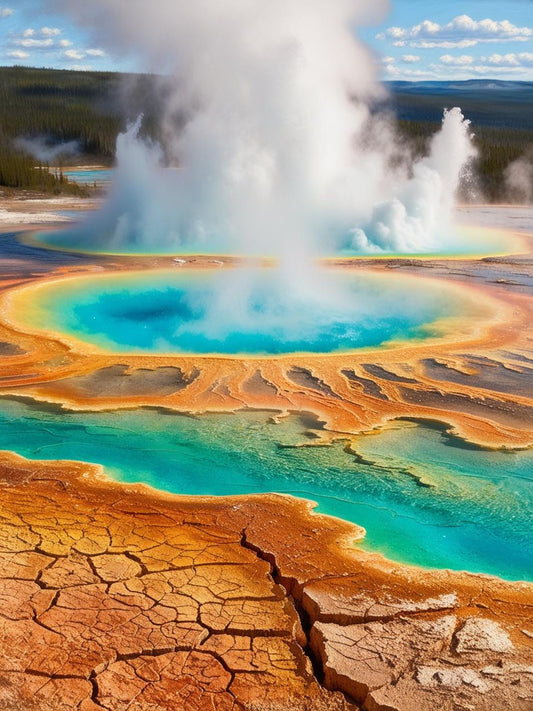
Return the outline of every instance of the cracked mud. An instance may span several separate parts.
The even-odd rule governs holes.
[[[37,463],[4,453],[0,465],[2,508],[0,516],[0,709],[56,710],[227,709],[339,709],[435,709],[436,698],[441,709],[529,709],[533,696],[533,629],[530,625],[531,585],[450,572],[418,572],[351,549],[354,527],[334,519],[310,514],[306,503],[280,496],[198,499],[164,496],[143,487],[127,487],[102,480],[97,468],[75,463]]]

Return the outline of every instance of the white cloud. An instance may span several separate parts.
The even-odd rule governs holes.
[[[478,74],[491,76],[502,74],[517,75],[521,78],[523,74],[523,67],[518,67],[498,66],[481,64],[469,67],[468,71]]]
[[[45,37],[52,37],[57,36],[61,34],[61,30],[58,28],[44,27],[40,29],[40,34]]]
[[[89,64],[87,65],[83,65],[79,64],[77,65],[73,65],[69,67],[71,70],[76,71],[91,71],[93,68],[93,66]]]
[[[25,59],[29,57],[28,50],[36,50],[47,56],[54,57],[55,62],[60,51],[62,59],[77,63],[90,57],[97,58],[102,58],[106,56],[106,52],[102,48],[95,47],[87,49],[81,48],[76,48],[71,40],[62,37],[62,31],[59,27],[44,26],[39,29],[29,27],[16,33],[11,33],[8,42],[9,53],[4,52],[5,56],[15,59]],[[77,67],[86,70],[93,68],[87,64]]]
[[[525,53],[509,53],[504,55],[498,54],[494,54],[490,56],[481,58],[481,61],[485,62],[491,65],[502,67],[533,67],[533,53],[523,52]]]
[[[50,38],[46,39],[22,38],[24,39],[14,40],[13,44],[17,46],[21,46],[27,48],[49,48],[54,46],[54,40]]]
[[[81,60],[85,57],[84,53],[78,50],[72,49],[64,51],[64,55],[65,57],[72,60]]]
[[[511,79],[524,79],[524,66],[490,64],[486,62],[489,58],[485,57],[481,57],[478,64],[474,63],[470,63],[461,65],[456,63],[452,65],[450,63],[430,64],[431,69],[438,77],[449,77],[452,69],[454,78],[459,79],[466,79],[474,76],[489,77],[507,76]]]
[[[440,62],[446,65],[461,66],[466,66],[474,64],[474,57],[470,55],[453,56],[448,54],[440,57]]]
[[[426,78],[434,78],[437,74],[431,69],[409,69],[405,68],[400,73],[401,77],[407,79],[416,79],[420,80]]]
[[[409,28],[391,27],[376,37],[390,39],[394,43],[407,42],[409,46],[426,48],[439,47],[448,48],[470,46],[483,42],[518,41],[522,42],[530,40],[533,35],[533,30],[528,27],[517,27],[507,20],[499,21],[488,19],[476,21],[467,15],[459,15],[447,24],[443,25],[427,20]]]
[[[396,62],[395,58],[391,56],[386,56],[382,58],[382,62],[385,64],[392,64]]]
[[[412,64],[416,63],[420,61],[420,56],[416,55],[408,54],[407,55],[403,55],[401,58],[402,62],[408,64]]]
[[[25,59],[29,58],[30,54],[29,53],[22,50],[14,50],[6,53],[6,56],[15,59]]]
[[[0,17],[10,17],[12,14],[13,16],[13,11],[11,8],[3,7],[1,8],[0,9]]]
[[[468,40],[453,41],[413,41],[409,42],[409,46],[419,49],[431,49],[435,48],[446,49],[455,49],[457,48],[462,49],[472,47],[478,45],[478,40]],[[402,46],[405,46],[407,43],[403,41]]]

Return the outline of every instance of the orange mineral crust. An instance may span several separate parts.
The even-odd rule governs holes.
[[[393,271],[451,286],[477,307],[477,315],[443,320],[439,338],[395,343],[387,347],[324,355],[294,354],[275,357],[147,355],[109,353],[62,334],[49,332],[32,324],[28,314],[41,289],[50,281],[95,273],[95,269],[104,274],[132,270],[170,267],[172,260],[160,258],[104,261],[97,268],[91,264],[58,268],[43,277],[31,273],[17,281],[12,275],[0,284],[0,347],[5,349],[0,380],[0,394],[22,396],[60,404],[67,408],[94,410],[158,406],[182,412],[233,411],[243,408],[266,409],[282,413],[310,411],[325,423],[326,436],[372,431],[399,417],[444,421],[458,436],[488,447],[527,447],[533,442],[533,412],[530,394],[531,356],[529,333],[532,320],[533,302],[527,288],[533,273],[529,260],[506,256],[498,259],[446,260],[387,259],[338,261],[332,268],[355,271],[372,269],[385,275]],[[176,268],[214,268],[209,258],[191,258]],[[232,261],[227,260],[215,268],[232,268]]]
[[[0,708],[8,710],[122,711],[285,710],[348,711],[352,709],[418,711],[465,709],[527,711],[533,699],[533,629],[530,622],[533,586],[466,574],[401,567],[353,548],[352,541],[360,532],[355,527],[332,518],[312,514],[308,503],[282,496],[189,499],[160,494],[145,487],[116,484],[104,479],[97,467],[69,462],[30,462],[9,453],[0,454],[0,579]]]

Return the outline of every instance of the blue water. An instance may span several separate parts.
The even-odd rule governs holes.
[[[142,234],[124,235],[124,227],[119,219],[112,229],[107,222],[110,205],[99,214],[91,214],[85,224],[59,231],[41,231],[33,237],[43,247],[86,253],[117,255],[157,255],[178,256],[235,254],[237,246],[220,233],[200,241],[180,239],[163,225],[153,228],[154,239],[148,239]],[[321,256],[346,258],[367,256],[373,258],[377,256],[400,257],[476,256],[504,254],[517,248],[513,248],[508,234],[504,231],[458,228],[447,240],[423,250],[415,250],[400,252],[389,249],[379,253],[355,249],[343,243],[343,239],[323,238]],[[71,176],[78,182],[93,183],[88,171],[86,178]],[[251,247],[249,255],[258,256]],[[97,177],[96,183],[108,182]],[[273,253],[260,256],[277,256]]]
[[[294,416],[274,425],[266,413],[250,412],[227,415],[206,415],[196,418],[146,410],[105,413],[79,413],[53,412],[49,407],[0,399],[0,447],[36,459],[74,459],[103,464],[108,474],[124,482],[144,482],[160,489],[181,494],[228,495],[274,492],[287,493],[319,502],[319,511],[365,526],[368,534],[363,547],[382,553],[393,559],[424,566],[453,568],[494,574],[507,579],[533,579],[532,556],[533,452],[492,452],[463,447],[445,438],[440,430],[404,423],[379,435],[359,437],[354,444],[359,454],[376,464],[364,465],[344,450],[343,442],[329,447],[295,447],[310,440],[305,436],[309,423]]]
[[[98,184],[110,182],[112,179],[114,171],[111,169],[97,169],[93,170],[64,170],[63,173],[69,180],[81,184]]]
[[[350,274],[337,272],[323,275],[307,293],[292,291],[273,269],[250,272],[242,269],[166,271],[82,278],[56,284],[39,291],[39,325],[68,333],[80,339],[116,352],[143,352],[247,354],[279,354],[293,352],[332,352],[380,345],[389,341],[420,338],[435,335],[434,321],[445,316],[457,316],[465,309],[455,291],[448,287],[431,286],[426,282],[393,275]]]

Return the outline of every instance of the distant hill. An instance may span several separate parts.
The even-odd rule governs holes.
[[[500,127],[533,130],[533,82],[504,81],[494,80],[470,80],[461,82],[454,81],[446,82],[414,82],[394,81],[385,83],[391,93],[390,105],[401,120],[439,122],[443,107],[461,106],[465,115],[477,126]]]

